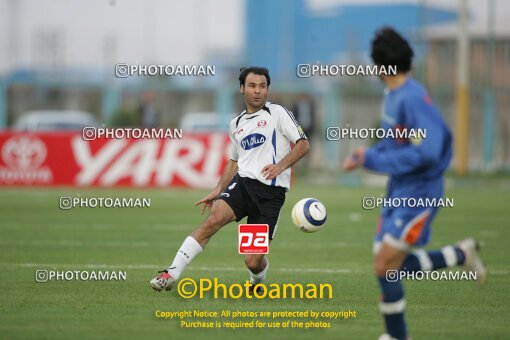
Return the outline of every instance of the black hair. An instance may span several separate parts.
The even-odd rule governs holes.
[[[407,40],[402,37],[397,31],[390,27],[384,27],[377,31],[371,45],[371,57],[374,63],[379,66],[383,66],[387,67],[391,65],[396,65],[398,73],[404,73],[411,70],[412,60],[414,53]]]
[[[241,68],[239,77],[240,85],[245,85],[245,81],[247,76],[249,73],[253,73],[258,75],[262,75],[266,77],[268,88],[270,85],[270,78],[269,71],[268,69],[264,67],[251,66],[249,67]]]

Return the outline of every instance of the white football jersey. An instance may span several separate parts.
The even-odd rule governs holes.
[[[271,181],[266,180],[261,173],[263,167],[269,164],[276,164],[290,152],[291,148],[291,143],[295,143],[300,139],[305,139],[307,138],[291,112],[282,106],[277,104],[266,102],[264,106],[259,111],[249,114],[245,111],[236,117],[230,122],[231,155],[231,159],[238,162],[238,172],[241,177],[248,177],[259,181],[267,185],[284,187],[289,189],[291,169],[287,169]]]

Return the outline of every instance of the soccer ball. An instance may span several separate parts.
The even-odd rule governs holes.
[[[301,200],[295,204],[292,210],[292,218],[293,222],[298,229],[304,232],[310,233],[315,232],[319,230],[325,225],[327,216],[326,209],[324,205],[318,200],[314,198],[306,198]]]

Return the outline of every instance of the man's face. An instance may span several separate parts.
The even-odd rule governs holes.
[[[245,84],[240,86],[240,92],[244,95],[247,106],[251,106],[253,108],[259,108],[266,102],[268,94],[268,90],[267,81],[265,76],[252,73],[249,73],[245,80]]]

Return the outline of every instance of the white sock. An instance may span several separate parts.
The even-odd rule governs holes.
[[[261,283],[265,280],[266,275],[269,268],[269,261],[265,256],[264,258],[266,262],[266,266],[260,273],[256,274],[253,273],[249,270],[248,270],[250,274],[250,283],[255,285]]]
[[[184,269],[197,255],[203,251],[203,249],[199,243],[192,237],[188,236],[184,241],[177,253],[171,265],[167,269],[170,274],[176,279],[178,279]]]

